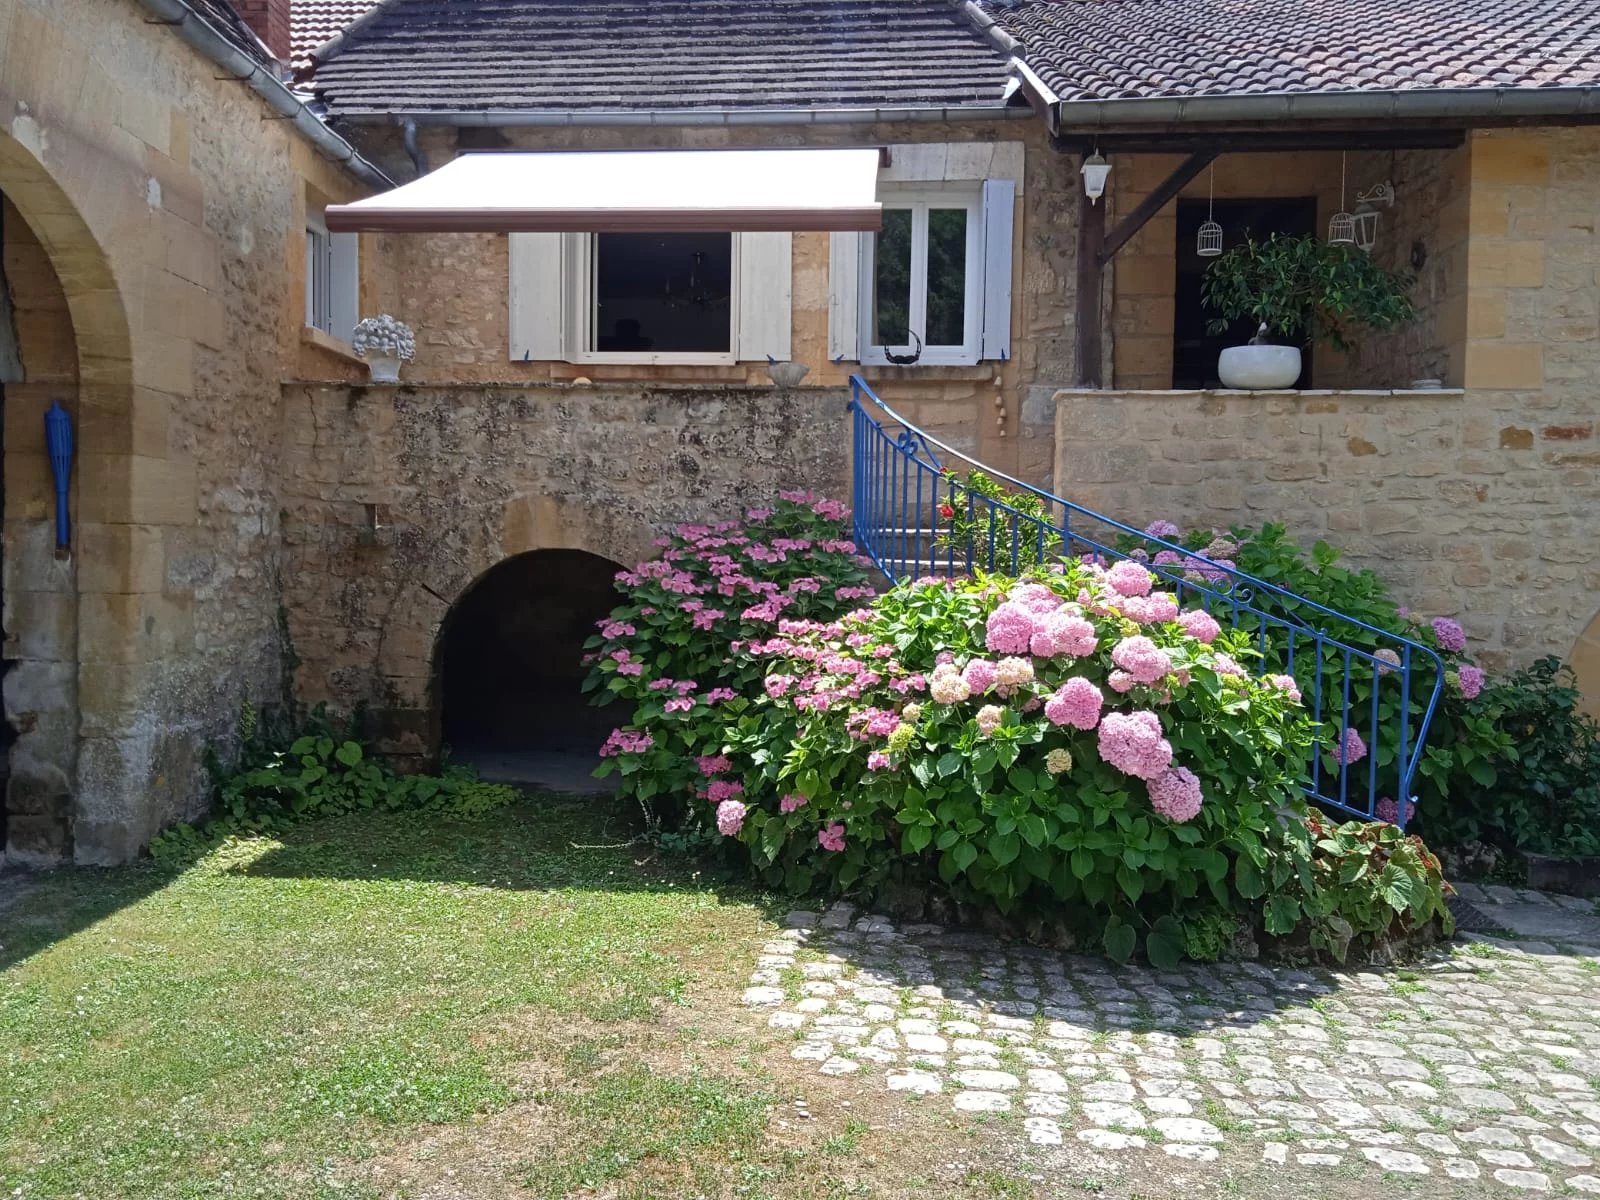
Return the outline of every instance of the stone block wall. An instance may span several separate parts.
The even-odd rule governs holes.
[[[1036,480],[1049,472],[1051,424],[1046,404],[1028,402],[1031,383],[1069,378],[1073,338],[1070,298],[1078,198],[1076,162],[1050,149],[1039,120],[1031,119],[961,124],[921,123],[767,127],[454,130],[425,130],[421,146],[432,169],[466,150],[489,148],[547,149],[688,148],[747,146],[978,144],[1009,143],[1021,150],[1023,170],[1015,229],[1011,360],[968,367],[867,368],[865,374],[886,400],[950,444],[1002,470]],[[642,366],[511,361],[509,350],[508,241],[503,235],[412,235],[365,239],[393,272],[396,312],[418,332],[418,356],[407,375],[424,384],[562,382],[581,377],[602,381],[765,385],[764,364],[745,363],[729,366]],[[803,232],[794,237],[793,358],[812,367],[805,387],[842,387],[856,365],[834,365],[828,358],[829,235]],[[365,149],[402,179],[414,172],[394,129],[359,129]]]
[[[486,571],[512,556],[538,549],[582,550],[626,565],[654,554],[654,539],[679,521],[728,518],[793,486],[846,496],[849,435],[845,390],[610,384],[600,385],[479,385],[450,387],[289,385],[283,390],[287,432],[281,464],[284,554],[282,584],[300,696],[346,710],[365,703],[378,719],[384,748],[405,758],[422,760],[437,751],[434,654],[441,624],[455,601]]]
[[[1138,527],[1161,517],[1197,526],[1283,522],[1304,546],[1319,538],[1346,551],[1352,565],[1374,568],[1418,614],[1457,616],[1487,663],[1498,668],[1543,654],[1565,655],[1592,614],[1600,587],[1600,550],[1590,528],[1600,505],[1600,478],[1589,464],[1599,447],[1593,424],[1568,413],[1555,424],[1531,426],[1516,395],[1471,389],[1464,392],[1060,392],[1057,401],[1057,485],[1062,496]]]

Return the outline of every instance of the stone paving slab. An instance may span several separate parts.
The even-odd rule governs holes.
[[[1170,972],[999,941],[987,935],[887,920],[836,905],[822,913],[793,913],[786,930],[763,947],[744,1000],[793,1040],[788,1053],[823,1074],[880,1080],[886,1092],[918,1095],[966,1114],[1002,1114],[994,1133],[1049,1147],[1075,1141],[1104,1152],[1158,1152],[1199,1165],[1246,1156],[1271,1168],[1341,1169],[1473,1181],[1486,1190],[1600,1193],[1600,962],[1600,928],[1589,945],[1480,936],[1438,949],[1412,968],[1334,972],[1269,967],[1254,963],[1186,964]],[[1551,901],[1487,896],[1475,905],[1534,906],[1584,922],[1594,914]]]

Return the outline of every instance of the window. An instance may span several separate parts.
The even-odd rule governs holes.
[[[308,212],[306,232],[305,293],[305,324],[346,342],[350,340],[359,317],[359,235],[352,233],[329,234],[318,212]]]
[[[861,362],[882,365],[894,357],[916,356],[918,364],[975,364],[980,358],[983,257],[981,188],[973,187],[885,194],[882,232],[863,236]]]
[[[512,233],[509,238],[509,350],[514,362],[552,361],[660,365],[722,365],[790,358],[792,340],[792,234],[784,232],[709,233]]]
[[[601,233],[590,236],[587,286],[580,300],[586,320],[580,355],[621,362],[636,357],[655,362],[688,355],[699,361],[720,359],[732,362],[735,342],[734,318],[735,240],[732,234],[678,233]]]

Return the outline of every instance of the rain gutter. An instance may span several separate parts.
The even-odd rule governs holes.
[[[358,125],[392,125],[409,121],[420,127],[679,127],[797,125],[827,125],[888,122],[948,122],[1032,119],[1035,114],[1024,106],[1003,104],[967,107],[795,109],[564,110],[489,109],[459,111],[441,110],[338,110],[334,115],[342,122]]]
[[[323,155],[373,187],[386,190],[396,186],[394,181],[333,130],[286,86],[270,68],[231,44],[221,33],[184,0],[140,0],[144,7],[179,37],[235,79],[244,83],[285,119]]]

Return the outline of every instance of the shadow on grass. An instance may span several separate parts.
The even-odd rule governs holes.
[[[0,879],[0,972],[152,895],[171,883],[185,867],[144,862],[121,868],[63,867],[39,871],[14,871]]]

